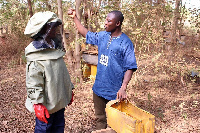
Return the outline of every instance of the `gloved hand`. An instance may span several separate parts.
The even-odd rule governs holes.
[[[47,109],[43,104],[39,103],[40,104],[34,104],[34,108],[36,116],[39,120],[44,122],[47,123],[48,123],[47,119],[45,119],[50,117],[50,116]]]
[[[74,96],[73,90],[72,92],[72,96],[69,104],[68,105],[68,106],[72,104]]]

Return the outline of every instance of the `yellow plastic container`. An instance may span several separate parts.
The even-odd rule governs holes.
[[[97,71],[97,65],[91,65],[91,79],[95,80]]]
[[[86,78],[88,78],[91,74],[91,66],[92,65],[88,64],[85,63],[82,69],[83,73],[83,77]]]
[[[109,101],[106,106],[107,122],[110,127],[118,133],[154,133],[155,121],[155,116],[139,108],[132,104],[128,101],[123,101],[119,102],[118,100],[111,100],[113,101]]]

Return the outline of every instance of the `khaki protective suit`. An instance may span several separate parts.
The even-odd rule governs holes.
[[[26,107],[29,111],[34,112],[33,104],[42,103],[48,109],[49,113],[50,114],[54,113],[68,105],[71,99],[72,94],[72,90],[74,87],[72,83],[71,82],[69,74],[65,63],[63,59],[65,52],[59,49],[36,49],[33,45],[31,42],[25,49],[25,56],[27,60],[26,71],[26,86],[27,92]]]

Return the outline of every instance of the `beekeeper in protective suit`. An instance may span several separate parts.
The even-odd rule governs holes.
[[[59,26],[63,22],[52,12],[49,11],[45,12],[39,12],[33,15],[28,22],[24,34],[32,38],[33,40],[25,49],[25,56],[27,61],[26,68],[26,81],[27,97],[25,105],[27,109],[31,112],[35,112],[36,118],[35,133],[42,133],[46,132],[57,133],[63,133],[65,124],[64,113],[66,106],[71,104],[73,100],[73,94],[72,89],[74,88],[71,82],[69,74],[65,63],[63,59],[65,52],[63,47],[62,42],[56,35],[57,31],[60,31]]]

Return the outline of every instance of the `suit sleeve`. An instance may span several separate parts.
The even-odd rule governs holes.
[[[45,78],[44,77],[44,71],[42,70],[42,66],[36,61],[31,61],[33,62],[28,62],[26,68],[27,66],[26,71],[27,69],[26,74],[26,85],[27,93],[27,97],[31,100],[32,104],[43,103],[44,101],[44,85],[45,87],[44,82]]]

